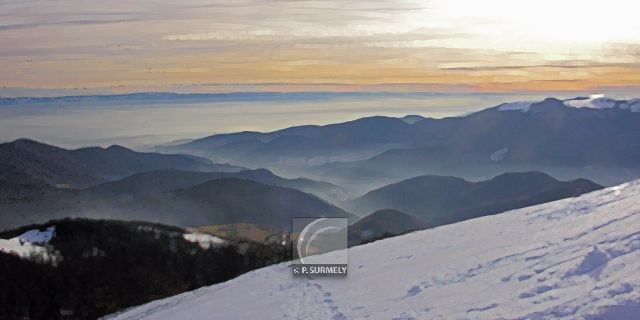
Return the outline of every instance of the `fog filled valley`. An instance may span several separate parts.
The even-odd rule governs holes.
[[[322,125],[305,124],[268,132],[244,131],[212,135],[130,148],[119,145],[69,147],[50,144],[27,136],[0,144],[0,319],[81,319],[111,315],[119,319],[203,319],[215,313],[222,319],[363,319],[463,319],[624,319],[640,311],[640,244],[637,200],[639,195],[640,158],[640,99],[619,100],[600,96],[501,103],[489,108],[474,107],[456,116],[432,118],[425,115],[371,116]],[[293,218],[343,217],[348,220],[349,274],[345,279],[291,277]],[[0,106],[52,106],[69,103],[112,103],[133,100],[140,105],[156,96],[123,96],[3,99]],[[184,95],[161,98],[195,101],[211,97]],[[500,292],[493,299],[482,291],[493,286]]]

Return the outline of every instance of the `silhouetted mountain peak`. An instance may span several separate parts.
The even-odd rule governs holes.
[[[94,185],[107,181],[119,179],[135,173],[163,169],[179,169],[197,171],[240,171],[231,166],[213,164],[209,160],[188,155],[149,153],[137,152],[118,145],[114,145],[107,148],[97,147],[80,148],[71,150],[57,147],[27,139],[19,139],[12,142],[0,144],[0,181],[19,183],[46,183],[54,186],[77,187],[85,187]]]
[[[275,174],[271,171],[267,169],[262,168],[258,168],[258,169],[247,170],[243,172],[251,173],[255,175],[262,176],[275,176]]]
[[[37,145],[46,145],[44,144],[31,139],[25,138],[19,138],[10,143],[18,144]]]
[[[372,222],[378,223],[382,223],[381,226],[386,225],[387,229],[391,228],[393,225],[400,226],[408,226],[424,228],[428,227],[425,222],[414,216],[398,210],[392,209],[380,209],[364,217],[352,225],[370,226]]]
[[[120,145],[112,145],[108,147],[104,150],[114,151],[125,152],[133,151],[129,149]]]
[[[413,124],[420,121],[427,119],[419,115],[407,115],[401,118],[400,119],[409,124]]]
[[[393,209],[381,209],[366,216],[349,226],[349,241],[351,245],[356,245],[361,243],[398,235],[413,231],[420,230],[427,228],[428,224],[422,220],[412,215]]]
[[[47,149],[61,149],[61,148],[50,145],[30,139],[26,138],[15,139],[14,141],[1,144],[0,145],[12,146],[20,148],[36,148],[44,150]]]
[[[489,180],[497,183],[512,182],[535,183],[551,183],[558,182],[558,180],[547,174],[539,171],[529,171],[525,172],[509,172],[501,174]]]
[[[568,108],[561,100],[554,98],[547,98],[540,102],[532,103],[529,108],[529,112],[533,113],[540,112],[556,111],[560,110],[564,110]]]

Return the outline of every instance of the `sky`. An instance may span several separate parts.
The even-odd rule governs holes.
[[[388,0],[301,0],[279,1],[261,0],[205,1],[192,0],[170,1],[0,0],[0,96],[43,96],[68,94],[158,91],[183,92],[314,91],[459,92],[522,92],[563,91],[632,92],[640,88],[640,34],[639,3],[634,1],[542,0],[505,1],[501,0],[442,0],[420,1]]]

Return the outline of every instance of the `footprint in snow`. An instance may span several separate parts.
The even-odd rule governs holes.
[[[468,314],[470,312],[479,312],[489,310],[498,307],[498,304],[496,303],[494,303],[490,305],[484,307],[474,308],[467,310]]]
[[[407,291],[406,295],[402,299],[415,296],[422,292],[422,288],[420,286],[416,285],[407,290]]]

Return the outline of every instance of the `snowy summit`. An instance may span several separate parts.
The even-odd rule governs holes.
[[[640,180],[573,198],[535,206],[379,241],[349,249],[349,276],[345,278],[293,278],[287,262],[251,272],[230,281],[136,307],[113,317],[120,319],[209,319],[213,316],[220,319],[553,319],[625,319],[640,313],[640,206]]]
[[[562,100],[563,104],[568,107],[577,108],[603,109],[616,108],[623,110],[628,110],[632,112],[640,112],[640,99],[622,100],[618,100],[606,97],[604,94],[593,94],[588,97],[577,97],[572,99]],[[517,102],[504,103],[496,107],[501,111],[517,111],[528,112],[531,106],[537,102],[531,101],[521,101]]]

